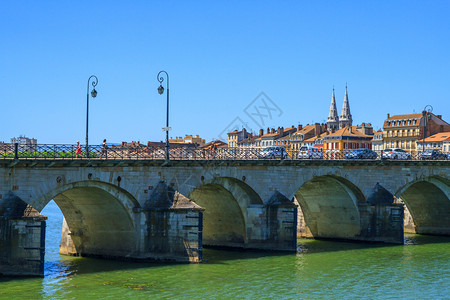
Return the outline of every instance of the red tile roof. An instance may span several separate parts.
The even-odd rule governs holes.
[[[417,113],[415,114],[409,114],[399,115],[395,115],[387,119],[386,120],[386,121],[389,120],[407,119],[415,119],[420,118],[422,117],[422,113]]]
[[[308,139],[303,142],[313,142],[317,139],[319,139],[329,135],[331,134],[329,132],[325,132],[319,135],[320,136],[315,136]]]
[[[299,134],[305,134],[313,130],[315,130],[315,125],[307,125],[300,130],[294,133],[294,134],[298,135]]]
[[[372,137],[372,135],[366,135],[357,130],[357,127],[355,126],[351,126],[351,130],[350,132],[350,127],[345,127],[329,135],[330,137],[339,136],[347,136],[368,137]]]
[[[235,134],[241,132],[242,130],[241,131],[237,130],[235,130],[226,134],[229,134],[227,135],[231,134]]]
[[[426,138],[425,137],[425,142],[435,142],[450,141],[450,132],[443,132],[430,136]],[[419,142],[423,142],[423,139],[421,139],[417,141]]]

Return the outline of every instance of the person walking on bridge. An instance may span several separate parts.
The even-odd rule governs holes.
[[[103,156],[106,160],[107,156],[107,144],[106,139],[104,139],[102,145],[101,151],[100,158],[103,158]]]
[[[76,148],[76,158],[80,157],[79,156],[81,157],[82,155],[80,143],[81,142],[77,141]]]

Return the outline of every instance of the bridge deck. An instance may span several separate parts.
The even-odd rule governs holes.
[[[13,167],[115,167],[138,166],[159,166],[163,167],[186,166],[283,166],[297,166],[301,167],[308,166],[377,166],[381,167],[388,166],[450,166],[450,161],[436,160],[426,160],[422,161],[414,160],[324,160],[170,160],[168,161],[160,159],[156,160],[137,160],[129,159],[119,160],[115,159],[111,160],[105,159],[17,159],[7,159],[5,160],[0,160],[0,167],[10,168]]]

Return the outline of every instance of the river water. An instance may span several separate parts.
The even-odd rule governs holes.
[[[400,298],[421,299],[450,299],[450,237],[436,237],[413,235],[407,235],[406,245],[399,246],[323,241],[299,239],[299,253],[277,254],[273,252],[204,250],[204,257],[207,261],[200,264],[159,264],[113,261],[90,258],[60,256],[58,252],[61,231],[62,215],[55,203],[51,201],[42,213],[48,217],[47,226],[45,278],[0,278],[0,299],[96,299],[100,298],[121,299],[192,299],[196,298],[215,299],[315,299],[325,298],[348,299]]]

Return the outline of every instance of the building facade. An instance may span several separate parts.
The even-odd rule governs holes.
[[[388,114],[383,126],[383,136],[384,148],[400,148],[409,152],[414,152],[421,149],[416,149],[416,142],[420,139],[428,137],[437,133],[450,131],[450,125],[442,119],[442,115],[436,115],[424,111],[424,112],[415,114],[395,115],[392,117]]]
[[[381,129],[374,133],[374,135],[372,141],[372,150],[377,151],[375,152],[380,152],[383,150],[384,150],[383,136],[383,132]]]
[[[239,142],[247,138],[248,138],[249,134],[245,128],[241,129],[243,130],[235,130],[231,132],[227,133],[228,137],[228,147],[232,148],[236,148],[238,146],[238,142]]]
[[[372,143],[373,135],[365,134],[366,130],[364,126],[347,126],[339,130],[323,137],[323,141],[324,145],[323,149],[329,156],[326,158],[341,158],[345,153],[355,149],[362,148],[372,149]]]
[[[270,146],[274,146],[277,144],[277,140],[281,138],[285,137],[297,131],[296,127],[293,126],[289,128],[279,127],[277,129],[271,128],[267,128],[267,132],[261,136],[261,148],[270,147]],[[281,139],[280,142],[281,144]]]
[[[290,151],[292,152],[296,152],[301,148],[299,147],[303,146],[305,141],[318,136],[320,135],[327,130],[327,124],[322,124],[316,123],[312,125],[307,125],[303,127],[299,124],[297,132],[293,133],[291,138],[290,145]]]
[[[197,144],[197,145],[201,146],[205,145],[205,140],[199,137],[199,135],[194,135],[196,136],[190,135],[185,135],[185,137],[175,137],[175,139],[169,139],[169,143],[180,143],[184,144],[189,143]]]
[[[37,144],[37,140],[38,139],[32,138],[31,139],[24,136],[20,136],[17,138],[11,138],[11,145],[18,144],[20,149],[23,151],[35,151],[36,149]]]

